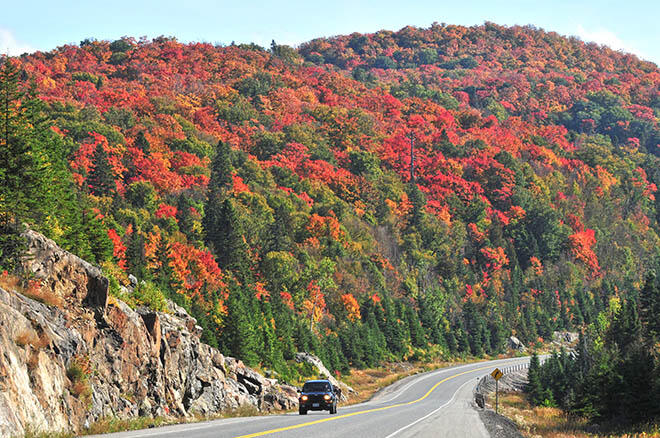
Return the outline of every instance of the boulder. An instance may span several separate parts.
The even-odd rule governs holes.
[[[522,342],[516,337],[514,336],[510,336],[507,343],[509,349],[516,350],[521,352],[525,352],[526,348]]]
[[[579,335],[577,332],[559,331],[554,331],[553,334],[553,342],[563,345],[573,346],[577,343],[579,339]]]

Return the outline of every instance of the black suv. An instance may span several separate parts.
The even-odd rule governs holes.
[[[329,380],[310,380],[305,382],[299,397],[299,415],[306,415],[308,410],[329,410],[330,415],[337,413],[337,404],[341,393],[339,388],[333,386]]]

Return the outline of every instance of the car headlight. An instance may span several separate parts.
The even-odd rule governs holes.
[[[308,396],[306,395],[302,395],[301,398],[302,401],[306,401],[308,400]]]
[[[331,396],[327,394],[326,395],[325,393],[324,398],[326,401],[331,399]]]

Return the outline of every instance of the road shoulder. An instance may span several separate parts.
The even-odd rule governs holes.
[[[473,395],[472,391],[476,381],[470,381],[460,387],[450,402],[432,415],[399,434],[398,433],[396,438],[489,438],[488,432],[478,413],[474,408],[474,404],[472,400]]]
[[[510,419],[494,412],[494,411],[487,409],[481,409],[475,406],[474,409],[478,411],[479,416],[485,428],[488,432],[490,438],[523,438],[523,436],[518,429],[517,425]]]

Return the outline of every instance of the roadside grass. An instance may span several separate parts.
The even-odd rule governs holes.
[[[41,432],[32,427],[29,424],[25,429],[24,438],[74,438],[75,434],[68,432]]]
[[[179,423],[170,418],[160,417],[153,418],[147,417],[139,417],[128,419],[120,419],[113,417],[106,417],[108,418],[103,418],[90,425],[90,427],[80,432],[80,435],[87,435],[102,434],[143,429]]]
[[[222,414],[208,416],[193,414],[189,417],[185,418],[173,417],[137,417],[129,419],[121,419],[114,417],[109,417],[103,418],[91,424],[89,428],[80,431],[79,436],[102,434],[153,428],[164,426],[187,423],[194,423],[206,421],[211,421],[224,418],[244,417],[262,415],[253,405],[242,405],[237,408],[220,413]],[[42,438],[54,436],[49,434],[37,435],[26,435],[25,438]],[[75,436],[72,434],[62,434],[55,437],[60,438],[69,438]]]
[[[633,431],[617,430],[603,432],[599,431],[597,426],[591,425],[585,418],[568,415],[559,408],[547,407],[533,407],[521,392],[502,392],[500,396],[500,413],[514,421],[523,435],[530,438],[660,438],[660,425],[649,425]],[[495,399],[495,393],[488,397],[489,405],[494,409]]]

